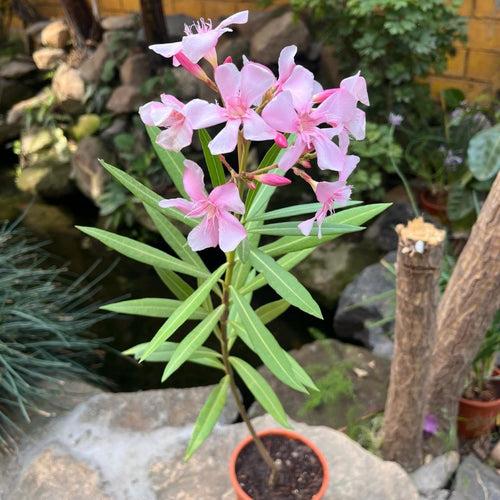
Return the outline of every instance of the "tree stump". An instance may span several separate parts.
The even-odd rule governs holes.
[[[412,470],[422,464],[422,435],[428,376],[436,328],[436,313],[439,300],[439,290],[438,286],[445,236],[445,232],[426,222],[421,218],[416,218],[404,226],[399,224],[396,228],[399,237],[396,267],[397,281],[394,357],[391,366],[390,382],[384,417],[382,451],[385,459],[397,461],[406,469]]]
[[[497,311],[500,307],[500,174],[498,174],[478,217],[467,243],[458,260],[439,306],[437,318],[437,338],[432,357],[430,390],[427,412],[438,418],[440,435],[447,435],[455,427],[457,419],[458,401],[463,391],[467,376],[471,368],[471,364],[480,347]],[[443,450],[443,442],[439,447]]]

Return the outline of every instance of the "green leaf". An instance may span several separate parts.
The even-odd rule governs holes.
[[[167,172],[181,196],[186,197],[186,193],[184,189],[183,178],[184,164],[185,158],[183,154],[179,152],[169,151],[163,148],[156,143],[156,139],[160,132],[160,128],[153,126],[145,126],[154,149],[163,166]]]
[[[202,146],[203,151],[205,159],[209,173],[212,185],[215,187],[224,184],[226,181],[223,167],[221,162],[218,156],[212,155],[208,147],[208,145],[211,140],[209,133],[204,129],[200,129],[198,132],[199,139]]]
[[[213,311],[200,323],[180,342],[171,359],[167,365],[161,379],[162,383],[183,364],[205,341],[213,330],[221,316],[222,316],[225,306],[221,305]]]
[[[194,291],[192,287],[179,276],[174,272],[166,269],[156,268],[155,266],[155,270],[160,278],[167,287],[179,300],[184,300],[188,298]]]
[[[267,235],[290,236],[304,236],[298,227],[299,221],[288,221],[290,222],[285,222],[269,224],[253,229],[249,229],[249,233],[257,233]],[[342,224],[334,224],[325,222],[322,224],[321,231],[322,235],[338,235],[360,231],[364,229],[364,227]],[[310,235],[308,237],[313,238],[318,236],[319,230],[317,226],[314,226],[311,231]]]
[[[314,383],[313,381],[304,369],[300,365],[291,354],[285,351],[288,360],[292,368],[294,374],[299,381],[307,388],[317,391],[319,391],[318,387]]]
[[[116,251],[134,260],[153,266],[178,272],[196,277],[207,277],[207,272],[201,270],[195,265],[186,263],[158,249],[126,237],[100,229],[80,226],[75,226],[82,232],[100,241],[107,246]]]
[[[281,403],[269,384],[259,372],[246,362],[236,357],[230,357],[230,362],[233,367],[259,403],[280,425],[287,428],[291,428],[287,416]]]
[[[302,385],[295,380],[292,376],[292,369],[283,349],[279,345],[275,338],[262,322],[250,305],[232,286],[231,289],[231,296],[240,320],[246,331],[247,336],[242,336],[238,334],[249,347],[256,352],[267,367],[276,377],[284,383],[297,390],[303,392],[307,392]]]
[[[167,318],[183,303],[178,300],[159,298],[144,298],[142,299],[135,299],[122,301],[100,307],[100,309],[118,313],[154,317],[163,318]],[[193,312],[189,319],[202,319],[208,316],[206,312],[199,310]]]
[[[210,292],[226,269],[227,263],[218,268],[194,293],[187,298],[179,308],[175,310],[166,322],[162,326],[150,342],[149,347],[141,357],[140,361],[144,360],[152,353],[166,340],[190,317],[193,312],[197,310],[207,297],[209,296]]]
[[[255,311],[263,323],[266,324],[270,322],[278,317],[282,314],[289,308],[290,304],[286,301],[281,299],[268,303],[260,307]]]
[[[201,410],[195,424],[193,432],[185,454],[185,460],[188,460],[203,443],[210,434],[213,428],[217,422],[226,402],[229,383],[229,376],[225,375],[221,380],[217,386],[213,389]]]
[[[320,209],[322,205],[321,203],[310,203],[308,204],[304,204],[293,206],[283,208],[267,212],[258,216],[253,217],[251,220],[270,220],[283,218],[287,218],[299,215],[313,213]],[[342,208],[361,204],[361,201],[351,200],[340,204],[334,204],[334,208],[337,210]]]
[[[324,242],[333,240],[340,235],[337,234],[323,236],[322,238],[311,238],[308,236],[285,236],[260,248],[260,250],[270,256],[279,255],[306,249],[312,246],[316,247]],[[331,215],[326,218],[325,222],[333,224],[342,224],[359,225],[364,223],[379,214],[391,205],[390,203],[380,203],[350,208]]]
[[[478,133],[470,140],[467,153],[469,168],[475,178],[481,181],[490,179],[500,171],[500,124],[482,131]]]
[[[256,249],[250,249],[250,259],[253,265],[259,272],[265,276],[268,284],[272,288],[285,300],[305,312],[321,319],[323,318],[321,311],[318,305],[314,300],[308,290],[300,283],[296,277],[289,273],[284,269],[271,257]]]
[[[458,221],[474,211],[474,205],[473,192],[469,189],[464,188],[458,184],[452,184],[449,189],[447,203],[447,210],[448,216],[451,221]]]
[[[110,173],[114,178],[134,195],[138,199],[146,205],[158,210],[159,208],[159,201],[163,198],[145,186],[125,172],[109,164],[102,160],[98,160],[104,169]],[[197,222],[189,218],[176,209],[166,209],[160,208],[161,212],[166,214],[170,217],[183,222],[191,227],[195,226]]]

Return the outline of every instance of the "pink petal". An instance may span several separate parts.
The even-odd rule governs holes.
[[[279,60],[278,58],[279,78],[278,83],[282,85],[286,82],[295,67],[295,63],[294,59],[297,52],[297,48],[294,44],[283,48],[280,53]]]
[[[297,131],[298,117],[297,113],[295,110],[293,104],[292,96],[290,92],[286,91],[279,94],[269,102],[262,112],[262,116],[267,123],[276,130],[289,133]]]
[[[228,63],[217,66],[214,73],[215,81],[218,87],[224,102],[228,102],[232,98],[238,96],[240,88],[241,76],[236,66],[232,63]]]
[[[262,117],[257,114],[253,109],[249,109],[246,116],[243,120],[243,134],[246,139],[256,141],[261,141],[273,139],[276,135],[276,131],[267,124]]]
[[[346,181],[350,175],[356,167],[360,160],[359,156],[353,155],[349,155],[347,156],[346,157],[345,162],[343,167],[339,174],[339,180],[342,181]]]
[[[346,130],[342,130],[339,134],[339,147],[341,151],[344,155],[348,153],[347,152],[350,141],[348,132]]]
[[[316,189],[316,196],[318,201],[322,203],[326,203],[332,198],[333,198],[337,191],[341,188],[345,186],[345,182],[338,181],[332,182],[328,182],[324,181],[322,182],[318,182]]]
[[[249,106],[260,103],[264,94],[275,83],[275,78],[272,72],[263,65],[249,62],[251,63],[246,64],[241,71],[241,92],[240,94],[243,102]]]
[[[190,160],[185,160],[184,163],[185,169],[183,175],[183,182],[186,192],[193,201],[201,201],[207,199],[207,194],[205,190],[204,179],[204,175],[203,171],[198,164]]]
[[[311,108],[312,100],[314,76],[309,70],[301,66],[296,66],[288,79],[283,86],[283,90],[289,90],[292,96],[294,106],[297,111],[307,111]]]
[[[181,101],[174,96],[173,95],[165,94],[161,94],[160,98],[162,103],[166,105],[171,107],[177,111],[181,112],[185,106]]]
[[[209,127],[221,123],[225,121],[224,110],[218,105],[209,103],[200,99],[194,99],[186,104],[184,111],[185,116],[187,117],[193,129],[199,129]]]
[[[232,182],[228,182],[213,189],[209,196],[209,200],[221,210],[226,211],[232,211],[241,214],[245,213],[245,208],[244,204],[241,200],[239,192],[236,184]]]
[[[302,222],[298,225],[299,230],[301,231],[304,236],[308,236],[311,232],[313,227],[314,222],[316,219],[316,214],[315,216]]]
[[[193,130],[185,121],[177,125],[174,125],[163,131],[156,137],[156,143],[167,150],[174,151],[179,151],[183,148],[189,146],[191,143]]]
[[[225,252],[229,252],[235,250],[238,245],[247,235],[245,228],[237,218],[228,212],[222,212],[218,218],[219,232],[219,247]]]
[[[145,125],[153,126],[161,126],[168,117],[170,113],[170,109],[160,102],[156,101],[152,101],[140,106],[139,110],[139,114],[142,120]]]
[[[213,155],[229,153],[233,151],[236,147],[238,139],[238,133],[241,122],[241,120],[228,120],[225,126],[211,141],[208,146]]]
[[[218,243],[218,236],[219,232],[218,225],[218,221],[216,217],[209,218],[207,215],[202,221],[202,222],[189,233],[187,239],[189,245],[193,251],[199,251],[211,247],[216,247]]]
[[[249,14],[248,10],[244,10],[246,11],[241,11],[230,16],[221,22],[217,27],[218,28],[224,28],[232,24],[244,24],[248,22],[248,14]]]
[[[172,42],[174,43],[157,44],[149,46],[149,48],[158,54],[164,57],[169,58],[174,56],[182,50],[182,42]]]
[[[328,121],[343,124],[353,119],[355,115],[357,101],[346,89],[341,89],[333,94],[320,104],[316,111],[318,113],[328,114]]]
[[[189,201],[182,198],[175,198],[171,199],[164,199],[159,202],[159,206],[163,208],[174,208],[180,210],[184,214],[188,214],[192,211],[193,207],[193,203]]]
[[[359,70],[356,74],[341,81],[340,88],[346,89],[348,91],[358,100],[364,104],[369,106],[369,98],[368,98],[366,82],[364,77],[360,76]]]
[[[182,52],[194,63],[198,63],[198,61],[207,55],[216,45],[219,38],[225,31],[220,30],[212,30],[210,31],[184,36],[182,40]]]
[[[319,135],[313,138],[313,142],[317,155],[317,160],[319,168],[323,170],[328,169],[338,171],[342,169],[344,163],[345,157],[338,146],[323,135]]]
[[[357,140],[362,140],[365,138],[366,118],[365,112],[359,109],[356,109],[354,116],[349,122],[346,126],[353,137]]]
[[[285,152],[279,161],[278,164],[279,167],[286,172],[290,168],[295,165],[295,164],[305,149],[305,145],[303,141],[298,136],[295,143],[290,147]]]

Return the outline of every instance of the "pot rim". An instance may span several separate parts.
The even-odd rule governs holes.
[[[496,406],[500,406],[500,398],[490,401],[482,401],[464,398],[465,397],[461,397],[459,401],[462,404],[467,405],[473,407],[485,409],[493,408]]]
[[[279,428],[270,428],[256,433],[260,437],[271,435],[280,435],[295,440],[300,441],[310,448],[315,454],[320,462],[323,474],[323,480],[320,488],[317,493],[313,495],[312,500],[320,500],[324,495],[328,486],[330,477],[328,463],[322,451],[311,441],[298,432],[291,430]],[[238,445],[234,448],[230,458],[229,464],[230,480],[237,497],[242,500],[253,500],[243,489],[238,482],[235,468],[237,459],[243,448],[245,448],[253,439],[252,435],[248,435],[238,443]]]

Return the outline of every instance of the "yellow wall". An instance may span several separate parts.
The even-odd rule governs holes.
[[[468,97],[473,98],[482,93],[492,93],[498,91],[500,87],[500,8],[496,8],[494,0],[464,0],[461,9],[461,14],[468,18],[468,41],[465,46],[461,45],[457,47],[457,54],[449,60],[448,68],[443,76],[429,76],[432,92],[437,95],[440,90],[452,87],[462,89]],[[163,0],[164,7],[167,14],[186,14],[196,17],[206,17],[215,18],[246,9],[252,10],[257,9],[257,1],[221,0]],[[140,0],[97,0],[102,16],[139,11]],[[51,17],[60,15],[59,0],[33,0],[37,7],[42,14]],[[281,0],[277,3],[286,3]]]

